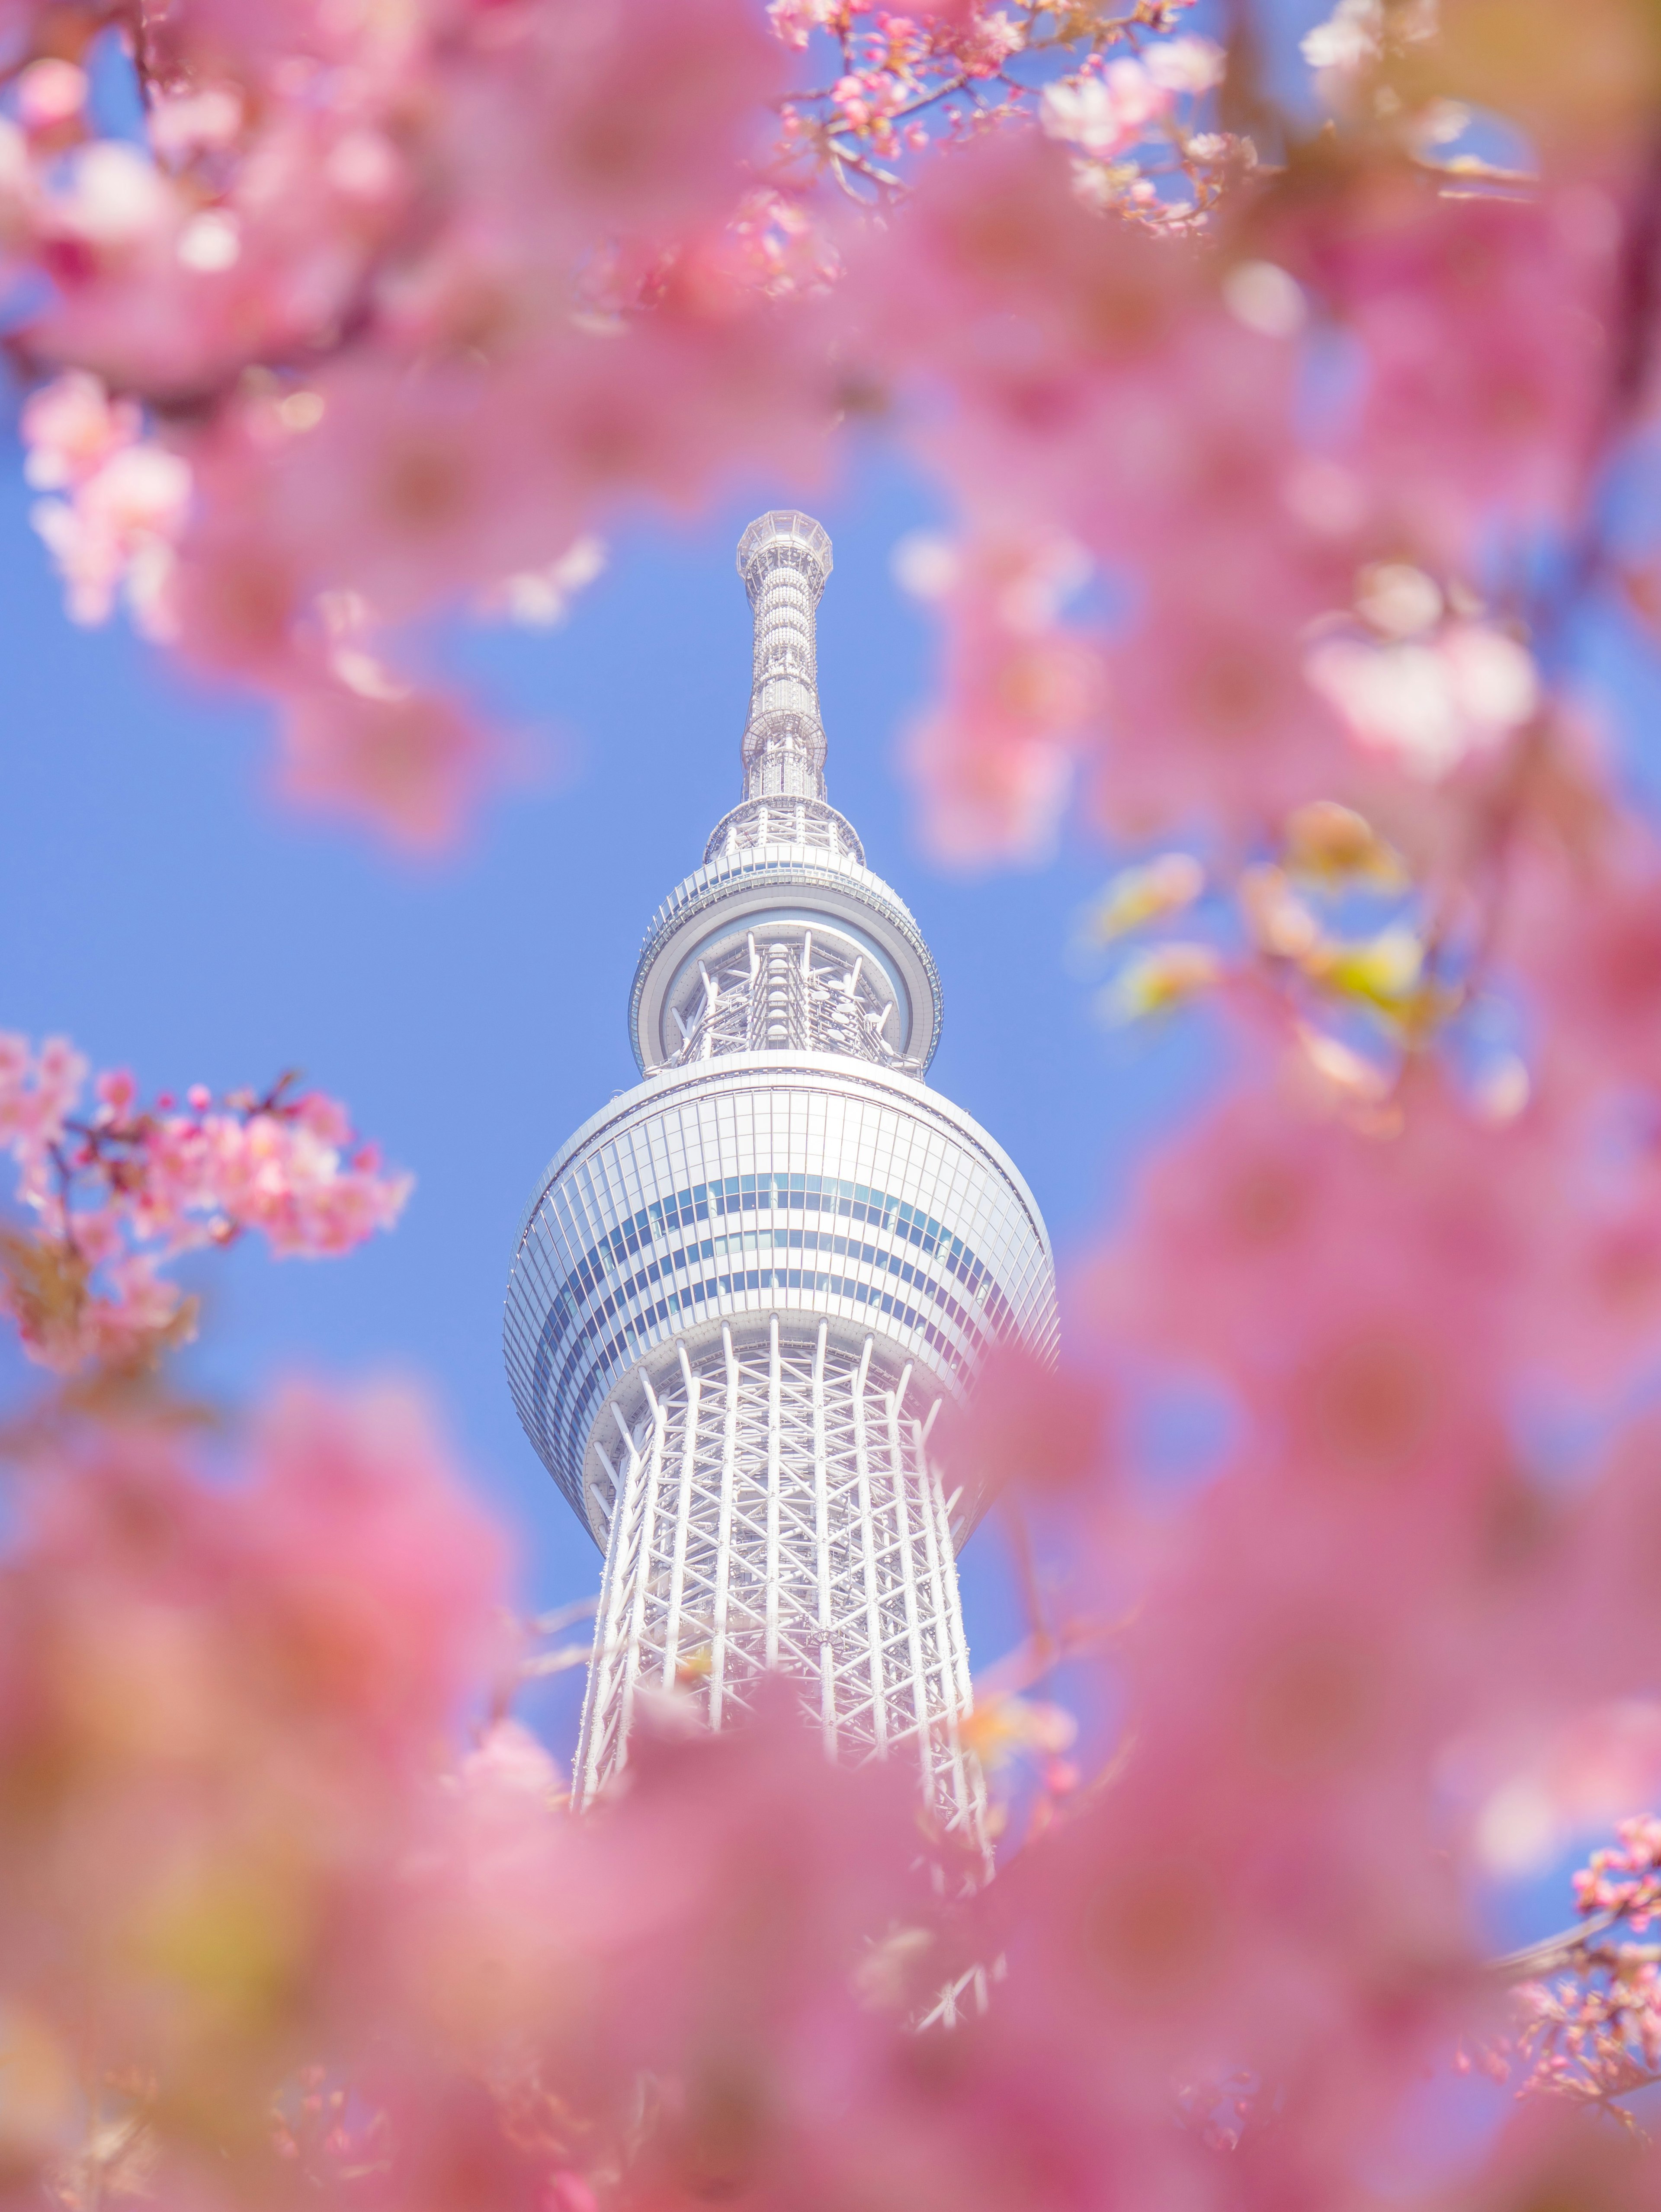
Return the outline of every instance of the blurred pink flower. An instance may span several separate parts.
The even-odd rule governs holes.
[[[395,1868],[437,1816],[436,1770],[445,1737],[496,1647],[502,1557],[499,1539],[463,1489],[423,1407],[391,1390],[346,1401],[292,1390],[265,1418],[238,1482],[206,1482],[159,1433],[109,1431],[78,1457],[33,1469],[21,1492],[21,1525],[0,1566],[0,2003],[27,2003],[64,2039],[79,2038],[89,2004],[99,2011],[103,2069],[159,2068],[169,2085],[171,2134],[204,2140],[228,2110],[254,2111],[283,2072],[375,2012],[399,1896]]]
[[[33,1232],[3,1236],[0,1297],[32,1358],[67,1371],[90,1361],[143,1361],[191,1325],[192,1307],[157,1269],[176,1254],[259,1231],[277,1256],[339,1255],[396,1222],[412,1179],[383,1172],[373,1147],[357,1146],[343,1107],[319,1093],[291,1094],[287,1079],[261,1101],[246,1093],[216,1107],[205,1088],[193,1088],[183,1115],[168,1104],[141,1109],[131,1074],[118,1070],[97,1079],[95,1109],[83,1119],[79,1110],[89,1065],[61,1038],[48,1039],[35,1054],[23,1037],[0,1036],[0,1139],[19,1163],[18,1197],[37,1218]]]
[[[449,845],[468,817],[478,791],[491,777],[500,749],[498,741],[459,702],[390,679],[375,686],[326,678],[296,690],[286,702],[280,731],[279,781],[286,794],[304,805],[361,817],[412,849],[428,851]]]

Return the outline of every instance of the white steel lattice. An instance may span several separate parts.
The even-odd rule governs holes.
[[[705,845],[705,865],[721,855],[727,856],[776,844],[827,850],[864,866],[863,845],[849,821],[825,801],[802,798],[783,799],[763,797],[741,802],[720,821]]]
[[[808,924],[794,919],[748,933],[722,957],[700,961],[683,993],[684,1006],[670,1000],[669,1011],[682,1042],[666,1064],[674,1067],[728,1053],[768,1050],[837,1053],[907,1072],[920,1072],[922,1062],[895,1049],[889,1033],[897,1028],[896,999],[877,964],[835,939],[829,943]]]
[[[720,1341],[694,1359],[680,1346],[678,1376],[654,1393],[631,1431],[619,1415],[605,1584],[578,1762],[579,1798],[587,1801],[626,1765],[630,1728],[642,1688],[690,1695],[714,1728],[750,1701],[764,1674],[780,1670],[795,1678],[832,1758],[910,1757],[942,1826],[980,1846],[983,1806],[982,1778],[958,1730],[972,1695],[945,1501],[928,1446],[940,1396],[918,1386],[912,1367],[885,1373],[869,1337],[857,1353],[830,1344],[825,1323],[808,1340],[785,1334],[777,1316],[742,1342],[724,1325]]]

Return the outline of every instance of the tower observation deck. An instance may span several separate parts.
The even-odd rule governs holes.
[[[794,1675],[832,1757],[910,1757],[941,1825],[981,1834],[981,1778],[958,1738],[971,1693],[954,1557],[985,1503],[940,1464],[934,1437],[943,1401],[964,1398],[989,1348],[1008,1340],[1053,1358],[1057,1337],[1052,1250],[1031,1193],[993,1138],[924,1082],[941,1028],[940,981],[922,933],[897,894],[867,869],[855,830],[827,801],[815,658],[815,611],[832,565],[828,534],[804,514],[776,511],[745,530],[737,556],[755,618],[754,668],[739,803],[714,829],[702,860],[652,917],[633,981],[629,1029],[642,1079],[578,1129],[540,1178],[520,1229],[506,1303],[505,1353],[513,1396],[532,1442],[605,1559],[575,1781],[582,1803],[622,1770],[642,1693],[680,1692],[717,1728],[748,1703],[765,1672]]]

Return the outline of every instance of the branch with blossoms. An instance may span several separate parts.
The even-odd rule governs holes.
[[[23,412],[38,526],[62,573],[73,618],[94,623],[124,602],[145,633],[213,675],[251,684],[278,707],[282,787],[301,802],[357,814],[409,846],[432,848],[456,832],[484,789],[521,753],[421,665],[411,623],[444,608],[551,622],[600,565],[593,526],[607,500],[646,490],[692,496],[752,442],[769,410],[723,398],[786,260],[789,210],[763,211],[741,147],[775,82],[776,51],[764,26],[727,0],[666,9],[632,0],[595,36],[557,9],[407,11],[396,27],[304,4],[275,17],[198,0],[169,9],[42,3],[15,10],[0,66],[0,278],[11,362],[33,388]],[[122,78],[143,98],[140,134],[104,113],[98,85]],[[822,406],[774,404],[780,455]],[[301,479],[316,465],[343,501],[330,525]],[[526,404],[546,410],[551,440],[523,441],[511,428]],[[676,402],[647,449],[635,433],[669,392]],[[691,301],[664,276],[705,261]],[[506,434],[487,464],[478,428],[493,418]],[[356,484],[329,453],[344,436]]]
[[[1506,2036],[1488,2041],[1462,2060],[1502,2082],[1521,2075],[1520,2098],[1554,2096],[1609,2110],[1627,2126],[1637,2124],[1618,2100],[1661,2081],[1661,1944],[1638,1941],[1661,1915],[1661,1820],[1642,1815],[1620,1822],[1615,1844],[1597,1850],[1573,1880],[1580,1920],[1574,1926],[1494,1962],[1492,1973],[1511,1990],[1514,2022]]]
[[[785,178],[805,164],[810,173],[825,173],[855,198],[868,195],[880,204],[905,188],[898,162],[1036,116],[1046,134],[1072,147],[1080,193],[1092,204],[1171,228],[1192,222],[1214,205],[1228,176],[1253,164],[1250,143],[1197,123],[1199,106],[1221,80],[1222,51],[1199,37],[1168,38],[1193,0],[1141,0],[1123,16],[1098,9],[1045,6],[920,8],[914,15],[879,7],[874,0],[773,0],[768,12],[785,44],[803,50],[818,36],[833,44],[841,68],[833,82],[794,92],[780,104],[782,130],[775,157]]]
[[[864,218],[847,200],[887,204],[925,155],[1036,125],[1066,152],[1081,198],[1159,229],[1192,229],[1252,164],[1248,144],[1211,125],[1221,51],[1177,28],[1178,0],[1141,0],[1128,13],[954,4],[903,15],[857,5],[781,7],[770,33],[743,0],[624,0],[589,36],[553,2],[472,14],[416,8],[389,26],[307,3],[277,19],[204,0],[169,7],[22,6],[0,70],[0,218],[9,358],[32,387],[22,413],[35,517],[76,622],[102,622],[121,605],[146,635],[205,672],[253,686],[277,708],[281,788],[300,803],[356,814],[410,847],[442,845],[522,752],[424,665],[417,624],[449,611],[551,621],[597,570],[596,532],[642,492],[682,507],[740,470],[794,477],[811,468],[853,393],[882,389],[887,374],[820,318]],[[786,55],[804,42],[837,57],[830,82],[789,91]],[[143,100],[140,136],[104,115],[98,85],[123,74]],[[855,292],[831,322],[860,320]]]
[[[237,1091],[217,1101],[204,1086],[192,1087],[181,1108],[168,1093],[143,1105],[131,1073],[112,1070],[96,1077],[89,1109],[83,1103],[89,1064],[64,1038],[50,1038],[36,1050],[21,1036],[0,1035],[0,1143],[20,1168],[15,1196],[33,1220],[26,1228],[0,1228],[0,1297],[30,1358],[65,1374],[91,1365],[137,1371],[194,1334],[196,1306],[161,1270],[190,1251],[228,1247],[252,1231],[264,1237],[275,1257],[342,1255],[396,1222],[413,1182],[408,1175],[384,1170],[377,1147],[356,1139],[343,1106],[287,1074],[263,1093]]]
[[[143,143],[98,118],[114,19],[22,2],[0,141],[0,198],[42,523],[92,618],[119,598],[198,664],[240,673],[283,703],[291,778],[432,835],[480,780],[461,712],[410,680],[411,625],[478,597],[554,611],[595,562],[584,535],[621,499],[697,507],[735,469],[800,483],[843,414],[882,410],[962,522],[898,564],[945,618],[943,694],[909,747],[934,842],[959,858],[1041,857],[1063,828],[1110,839],[1117,872],[1079,929],[1110,1023],[1214,1006],[1236,1080],[1163,1141],[1071,1279],[1068,1340],[1123,1394],[1123,1444],[1038,1401],[977,1398],[968,1442],[1041,1501],[1016,1556],[1032,1638],[969,1723],[988,1761],[1037,1781],[1037,1831],[973,1896],[944,1899],[921,1862],[915,1760],[835,1769],[794,1715],[699,1739],[642,1707],[623,1789],[578,1821],[508,1701],[581,1657],[569,1622],[505,1632],[499,1553],[413,1407],[290,1399],[256,1429],[241,1482],[207,1482],[182,1437],[88,1422],[49,1436],[0,1559],[0,2027],[33,2095],[0,2117],[9,2174],[61,2172],[87,2020],[105,2025],[159,2200],[285,2206],[352,2190],[432,2208],[745,2205],[910,2205],[1356,2203],[1415,2142],[1402,2202],[1648,2209],[1661,2197],[1661,2154],[1587,2118],[1652,2071],[1652,1835],[1629,1831],[1567,1936],[1494,1967],[1472,1898],[1575,1794],[1552,1751],[1653,1692],[1661,1605],[1661,842],[1603,746],[1620,720],[1586,625],[1653,617],[1661,32],[1645,0],[1343,0],[1304,47],[1327,122],[1313,131],[1238,81],[1253,11],[1239,6],[1218,106],[1275,153],[1208,203],[1183,167],[1214,118],[1180,16],[782,9],[812,76],[798,154],[762,173],[790,57],[749,0],[369,8],[183,0],[144,22]],[[1425,2102],[1423,2078],[1527,1983],[1512,2075],[1540,2087],[1482,2148]],[[1108,1771],[1080,1784],[1067,1717],[1029,1691],[1062,1656],[1119,1734]],[[924,2047],[905,2024],[991,1960],[1005,1968],[971,2033]],[[65,1109],[64,1164],[113,1191],[149,1154]],[[1175,1375],[1220,1412],[1165,1461],[1160,1392]],[[1476,159],[1474,118],[1531,149],[1527,176]]]

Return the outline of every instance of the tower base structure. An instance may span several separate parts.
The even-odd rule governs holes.
[[[831,1758],[903,1755],[919,1762],[925,1794],[952,1829],[981,1826],[980,1776],[964,1755],[958,1724],[972,1696],[940,1477],[928,1454],[929,1432],[941,1402],[909,1361],[897,1376],[873,1336],[820,1319],[776,1310],[765,1317],[711,1325],[675,1340],[673,1362],[657,1385],[640,1369],[644,1407],[632,1425],[618,1418],[617,1498],[578,1768],[579,1791],[588,1796],[624,1761],[636,1698],[642,1686],[691,1693],[714,1728],[745,1702],[763,1673],[783,1669],[802,1683]]]

